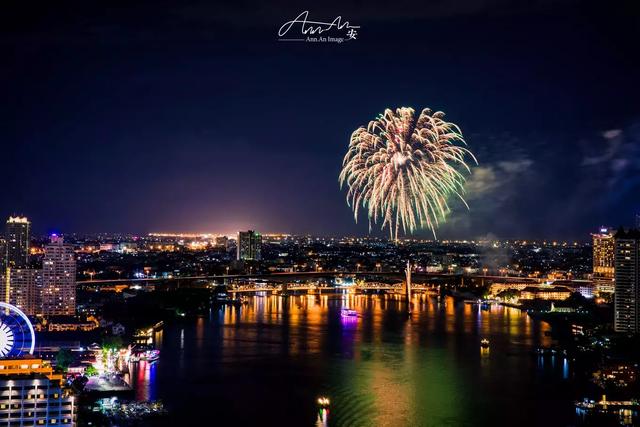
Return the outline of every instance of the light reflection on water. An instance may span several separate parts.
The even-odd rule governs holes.
[[[155,385],[157,373],[157,363],[155,362],[140,361],[140,362],[129,364],[130,374],[134,389],[136,400],[143,401],[152,400],[156,400],[157,398],[156,394],[157,390]]]
[[[138,365],[132,373],[138,399],[163,399],[173,414],[196,411],[199,404],[215,410],[219,419],[242,424],[334,425],[338,426],[377,425],[500,425],[518,422],[522,425],[567,425],[573,412],[569,387],[569,364],[558,355],[558,361],[543,360],[532,354],[535,347],[552,345],[548,324],[533,320],[520,310],[495,305],[484,311],[480,306],[417,294],[412,298],[413,313],[409,319],[404,312],[405,304],[399,295],[370,296],[349,294],[297,295],[286,298],[272,295],[251,297],[248,305],[213,308],[207,316],[166,324],[161,341],[161,361],[150,366]],[[329,411],[319,411],[314,403],[319,395],[330,396],[332,403]],[[341,307],[357,309],[359,319],[345,319],[340,316]],[[557,424],[544,416],[551,411],[560,413]],[[490,339],[491,349],[480,349],[480,338]],[[523,418],[525,412],[535,414]]]

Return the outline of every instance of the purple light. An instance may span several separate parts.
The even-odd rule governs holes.
[[[352,309],[344,308],[341,311],[341,316],[344,317],[349,317],[358,319],[357,318],[357,311]]]
[[[358,320],[358,316],[356,310],[346,308],[342,308],[341,311],[341,322],[344,324],[357,324]]]

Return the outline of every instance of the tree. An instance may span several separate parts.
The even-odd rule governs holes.
[[[103,338],[103,348],[105,349],[109,349],[118,350],[122,347],[123,343],[122,338],[118,336],[108,336]]]
[[[61,349],[56,356],[56,367],[61,370],[66,371],[71,363],[74,361],[74,357],[69,349]]]
[[[521,292],[515,289],[508,289],[498,293],[497,296],[498,297],[505,301],[509,301],[509,300],[513,301],[519,299]]]
[[[579,308],[582,307],[589,305],[590,301],[588,300],[578,292],[573,292],[568,298],[563,301],[563,304],[573,307]]]

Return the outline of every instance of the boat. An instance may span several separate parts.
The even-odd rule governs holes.
[[[160,351],[158,350],[147,350],[139,355],[139,360],[143,360],[148,362],[152,362],[158,360],[160,356]]]
[[[329,398],[325,397],[319,397],[317,401],[319,407],[322,408],[327,408],[330,406],[330,402]]]
[[[484,348],[489,348],[490,343],[488,339],[484,338],[483,338],[480,343],[481,347]]]
[[[620,401],[612,401],[606,400],[606,396],[603,395],[601,401],[595,401],[595,400],[586,398],[581,401],[575,401],[574,404],[577,409],[587,412],[596,412],[605,414],[608,413],[620,413],[625,410],[630,410],[635,411],[640,407],[640,403],[636,400]]]
[[[217,293],[215,300],[218,302],[222,302],[222,303],[231,301],[230,300],[230,297],[225,293],[219,293],[218,295]]]
[[[353,309],[343,308],[341,310],[341,316],[344,317],[357,317],[357,311]]]

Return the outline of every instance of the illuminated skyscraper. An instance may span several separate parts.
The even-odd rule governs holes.
[[[42,305],[42,314],[47,315],[74,315],[76,302],[76,262],[72,245],[65,244],[61,236],[53,235],[49,244],[45,246],[44,250],[43,267],[43,281],[41,297]]]
[[[614,327],[617,332],[637,333],[639,331],[640,299],[640,267],[639,263],[640,259],[640,230],[630,230],[626,231],[621,228],[615,235],[615,312]]]
[[[238,232],[237,251],[237,260],[261,260],[261,254],[262,238],[261,234],[252,230],[244,232]]]
[[[615,247],[613,235],[611,229],[607,227],[601,227],[598,233],[592,234],[593,244],[593,281],[597,292],[614,292],[614,257]]]
[[[38,269],[20,268],[7,269],[8,274],[8,278],[2,275],[2,283],[0,283],[0,301],[14,305],[28,315],[34,315],[39,314],[41,305],[40,296],[42,285],[42,270]]]
[[[4,235],[0,235],[0,275],[4,274],[6,267],[6,240]]]
[[[28,265],[29,243],[30,223],[26,217],[9,217],[6,224],[6,240],[5,244],[6,248],[6,262],[5,266],[9,268],[26,268]]]

